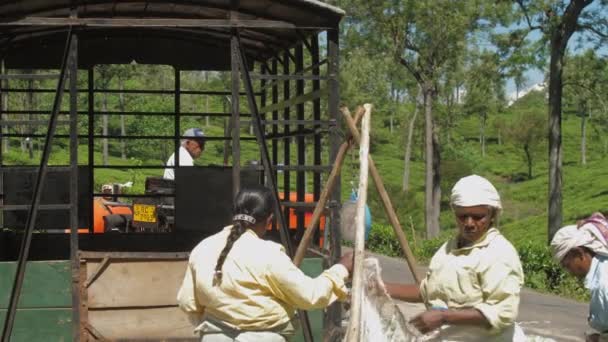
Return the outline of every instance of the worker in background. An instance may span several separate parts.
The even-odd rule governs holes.
[[[411,302],[424,302],[428,310],[409,321],[422,333],[432,333],[436,335],[432,341],[525,341],[524,333],[515,322],[518,312],[521,288],[524,281],[523,271],[519,257],[514,247],[499,231],[497,227],[499,213],[502,208],[499,194],[493,185],[485,178],[475,175],[461,178],[453,187],[450,200],[458,229],[456,237],[443,244],[431,259],[427,274],[420,285],[387,284],[387,290],[392,297]]]
[[[205,136],[203,131],[198,128],[190,128],[185,131],[183,135],[184,139],[181,140],[181,145],[179,149],[179,166],[194,166],[194,160],[200,157],[205,147]],[[175,179],[175,173],[174,169],[175,165],[175,152],[169,158],[166,164],[167,167],[164,172],[163,178],[173,180]]]
[[[587,333],[586,341],[608,341],[608,222],[602,214],[596,213],[589,218],[576,225],[566,226],[557,231],[551,242],[552,251],[556,261],[573,275],[584,281],[584,285],[590,292],[589,313],[588,322],[593,331]]]
[[[326,270],[316,278],[307,277],[289,258],[280,244],[262,239],[272,219],[273,200],[271,191],[266,187],[258,186],[243,189],[236,195],[232,224],[198,244],[191,253],[184,280],[177,297],[180,308],[190,315],[199,317],[195,331],[201,335],[203,342],[240,341],[287,341],[294,333],[293,320],[296,308],[306,310],[326,307],[336,300],[346,300],[348,293],[344,284],[352,270],[353,260],[352,252],[342,258],[339,263]]]

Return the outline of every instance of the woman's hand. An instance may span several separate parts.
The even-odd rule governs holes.
[[[410,322],[412,324],[422,333],[425,334],[438,328],[442,326],[445,322],[445,310],[428,310],[423,313],[413,318]]]

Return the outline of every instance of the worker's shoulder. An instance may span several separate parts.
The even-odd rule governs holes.
[[[501,251],[517,253],[515,248],[511,242],[503,235],[499,232],[496,235],[488,245],[488,249],[495,250],[501,250]]]
[[[220,231],[212,235],[207,237],[198,243],[191,252],[190,257],[191,258],[202,253],[209,253],[212,249],[216,249],[224,246],[226,242],[226,239],[229,233],[229,227],[225,227]]]
[[[501,261],[506,262],[514,262],[519,263],[519,255],[516,249],[510,241],[501,234],[499,232],[485,248],[486,252],[486,260],[490,263]]]

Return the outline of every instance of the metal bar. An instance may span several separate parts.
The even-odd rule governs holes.
[[[72,207],[71,206],[70,204],[42,204],[38,205],[38,210],[68,210]],[[25,205],[5,205],[1,206],[3,210],[9,211],[13,211],[28,210],[31,208],[31,205],[27,205],[23,204]]]
[[[266,91],[265,89],[260,96],[260,107],[265,107],[267,102]],[[260,173],[260,180],[262,184],[265,184],[265,180],[264,169]],[[266,113],[260,113],[260,122],[266,121]],[[260,79],[260,88],[263,88],[268,81],[264,79]],[[266,134],[266,125],[262,124],[261,128],[262,132],[262,136]],[[260,63],[260,71],[263,75],[266,71],[262,63]],[[277,175],[278,174],[274,173],[274,179],[277,180]],[[273,160],[270,166],[276,165]],[[254,120],[250,120],[251,124],[255,124]]]
[[[288,134],[279,134],[276,136],[274,136],[270,134],[265,137],[269,140],[274,139],[280,139],[288,137],[293,138],[291,137],[310,136],[324,131],[320,130],[310,129],[303,129],[305,130],[292,131]]]
[[[322,163],[321,157],[322,153],[321,134],[315,134],[313,140],[313,161],[314,165],[321,165]],[[314,35],[311,39],[310,50],[312,67],[319,64],[319,50],[318,35]],[[315,99],[313,102],[313,119],[315,123],[315,131],[319,131],[321,124],[317,124],[321,121],[321,103],[320,99]],[[316,202],[319,200],[321,192],[321,174],[316,172],[313,176],[313,198]],[[312,80],[312,87],[313,91],[320,89],[320,80]],[[320,67],[313,67],[312,74],[318,76],[320,73]],[[314,237],[315,241],[320,241],[320,230],[316,228],[316,233]],[[328,121],[331,122],[335,125],[334,121]]]
[[[330,118],[340,122],[341,116],[339,113],[339,96],[340,92],[339,83],[339,27],[327,31],[327,61],[328,59],[327,74],[329,78],[327,83],[328,91],[328,110]],[[341,245],[342,241],[340,231],[340,209],[336,206],[332,206],[330,214],[330,263],[333,264],[337,263],[341,257]],[[341,309],[339,305],[334,304],[328,309],[326,319],[326,326],[329,332],[333,329],[340,329],[342,320]],[[340,142],[340,137],[337,130],[331,130],[329,137],[330,152],[329,159],[329,164],[333,164],[336,159],[338,153]],[[330,201],[334,203],[339,203],[341,196],[341,177],[338,175],[335,186],[331,194]]]
[[[18,166],[4,165],[2,169],[0,169],[0,173],[7,172],[38,172],[38,167],[37,169],[35,165],[27,166]],[[49,172],[68,171],[72,169],[68,166],[50,166],[49,168]]]
[[[306,182],[306,174],[302,171],[296,171],[296,179],[297,201],[301,202],[305,202]],[[297,140],[297,162],[298,166],[306,165],[306,143],[304,135],[298,135]],[[304,220],[304,213],[300,211],[296,213],[296,241],[299,241],[303,236],[305,227]],[[304,54],[302,44],[298,44],[295,49],[295,55],[296,61],[295,70],[298,74],[304,67]],[[296,98],[303,96],[305,84],[304,80],[296,80]],[[304,104],[303,102],[296,105],[296,115],[298,120],[304,120]],[[297,126],[298,131],[303,131],[304,127],[301,123]]]
[[[93,91],[96,93],[112,93],[135,94],[144,94],[167,95],[174,95],[175,91],[173,90],[144,90],[122,89],[124,90],[116,89],[94,89]],[[52,93],[55,91],[52,89],[41,88],[39,89],[30,89],[32,90],[17,88],[6,88],[2,87],[0,90],[8,93],[12,92],[17,93],[26,93],[30,92],[37,93]],[[227,91],[199,91],[189,90],[180,92],[184,95],[213,95],[222,96],[231,95],[231,92]],[[88,89],[78,89],[78,92],[88,92]],[[246,95],[243,91],[238,95]],[[257,92],[253,95],[258,95],[261,93]]]
[[[249,93],[247,97],[252,116],[257,121],[254,125],[254,130],[260,146],[262,162],[267,171],[267,183],[272,191],[276,204],[274,208],[275,213],[281,234],[281,238],[284,246],[289,256],[293,257],[294,250],[289,235],[289,229],[286,224],[280,205],[277,204],[280,203],[276,181],[271,170],[270,158],[265,138],[262,133],[261,117],[258,112],[257,107],[253,93],[253,88],[247,67],[247,63],[245,53],[240,41],[237,30],[236,37],[239,49],[236,51],[239,55],[240,69],[242,74],[245,90]],[[308,315],[306,311],[298,310],[298,314],[302,327],[305,341],[313,341],[310,323],[308,319]]]
[[[6,93],[0,90],[0,169],[3,165],[4,161],[4,155],[5,151],[8,151],[9,143],[9,139],[3,136],[8,128],[2,124],[4,118],[7,113],[7,107],[8,101]],[[4,59],[2,58],[0,61],[0,75],[4,74],[6,70],[5,69]],[[8,80],[0,80],[0,88],[8,87]],[[3,185],[3,179],[0,178],[0,185],[4,186]]]
[[[174,96],[174,134],[173,138],[174,142],[174,165],[180,167],[180,153],[179,153],[181,145],[180,136],[181,136],[180,123],[179,110],[180,112],[180,95],[179,91],[180,87],[180,72],[178,68],[174,68],[174,85],[175,89]]]
[[[24,18],[1,22],[0,26],[62,26],[85,27],[123,27],[127,28],[146,27],[173,28],[237,28],[260,29],[319,30],[324,30],[330,28],[323,26],[300,26],[287,22],[275,20],[268,20],[258,19],[254,20],[232,19],[186,19],[182,18],[176,19],[152,18],[69,18],[44,17],[28,17]]]
[[[271,141],[272,147],[272,160],[275,167],[274,177],[278,180],[278,175],[277,168],[279,163],[278,156],[278,140],[275,139]],[[284,123],[279,120],[278,111],[272,111],[272,120],[265,120],[267,121],[262,123],[266,125],[268,124],[272,125],[272,134],[274,135],[278,134],[278,124]],[[271,89],[271,105],[277,104],[279,95],[278,92],[278,85],[276,82]],[[268,71],[273,75],[277,75],[278,69],[278,63],[277,59],[273,59],[271,69]],[[264,89],[264,87],[261,88]]]
[[[336,122],[329,120],[287,120],[289,121],[283,120],[262,120],[262,124],[265,125],[291,124],[298,125],[310,125],[330,127],[331,126],[336,126]],[[252,122],[249,120],[241,120],[241,124],[248,124]],[[277,111],[273,111],[273,113],[278,113]]]
[[[324,165],[273,165],[272,168],[277,171],[296,171],[317,172],[326,172],[331,170],[332,166]],[[263,166],[246,166],[241,169],[248,170],[259,170],[263,169]]]
[[[256,74],[252,74],[252,79],[259,80],[279,80],[279,81],[288,79],[291,80],[326,80],[327,78],[326,76],[314,75],[301,75],[297,74],[291,75],[272,75]],[[264,90],[264,87],[260,88]]]
[[[35,126],[47,126],[48,124],[48,120],[12,120],[8,121],[2,121],[2,125],[9,127],[14,126],[28,125]],[[68,120],[57,120],[57,124],[68,124],[71,122]]]
[[[74,34],[72,38],[72,44],[70,47],[70,67],[69,78],[70,100],[69,108],[70,112],[70,153],[70,217],[70,247],[71,281],[72,313],[72,335],[74,341],[80,341],[80,286],[79,282],[80,270],[80,262],[78,256],[79,245],[78,232],[79,225],[78,218],[78,211],[79,207],[78,198],[78,129],[78,116],[77,112],[78,102],[78,95],[77,91],[78,81],[78,35]],[[74,10],[71,15],[75,15]]]
[[[265,107],[260,109],[260,112],[269,112],[278,110],[283,109],[290,106],[299,105],[312,100],[320,98],[326,94],[327,89],[318,89],[320,90],[313,91],[305,94],[301,94],[295,97],[286,100],[276,104]]]
[[[102,138],[113,139],[138,140],[146,139],[169,140],[174,139],[174,136],[165,135],[161,136],[131,136],[109,135],[93,135],[93,137],[98,139]],[[43,138],[46,136],[43,134],[5,134],[4,137],[26,137],[39,138]],[[205,140],[229,140],[233,137],[221,137],[205,136]],[[68,134],[56,134],[55,137],[58,138],[68,138],[71,136]],[[255,137],[241,137],[240,140],[255,140]],[[77,136],[80,138],[87,138],[88,135],[81,134]],[[179,135],[178,138],[182,138]]]
[[[0,80],[43,80],[57,78],[60,76],[57,74],[2,74],[4,75],[0,75]]]
[[[231,109],[232,115],[231,119],[232,131],[232,183],[233,181],[232,189],[234,198],[235,198],[240,189],[240,108],[240,100],[239,96],[240,88],[239,59],[239,44],[236,35],[231,36],[231,87],[232,91],[231,98]]]
[[[315,67],[320,67],[325,64],[327,63],[327,59],[325,59],[315,64],[307,67],[302,70],[300,74],[292,74],[286,73],[286,75],[295,76],[301,76],[305,74],[307,72],[311,70]],[[273,86],[278,83],[282,80],[274,80],[265,86],[265,87],[269,87]],[[283,60],[278,57],[280,56],[275,56],[275,60],[276,59],[282,64],[284,64]],[[328,79],[326,75],[324,79]],[[307,75],[308,78],[311,75]],[[260,89],[263,90],[265,89]]]
[[[131,111],[97,111],[93,114],[100,115],[118,115],[157,116],[174,116],[174,113],[162,112]],[[230,117],[232,113],[218,113],[196,112],[180,112],[180,116],[193,116]],[[48,111],[44,111],[38,110],[34,111],[22,110],[11,110],[2,112],[5,114],[23,114],[44,115],[48,115]],[[61,115],[67,115],[71,113],[68,111],[61,111],[57,113]],[[87,115],[89,111],[78,111],[77,114],[82,115]],[[250,116],[250,113],[241,113],[241,116]]]
[[[102,260],[100,264],[91,275],[91,276],[87,278],[84,284],[84,287],[87,288],[95,281],[102,272],[106,269],[110,262],[110,260],[109,256],[105,256]]]
[[[78,256],[82,259],[103,259],[107,257],[111,259],[151,259],[158,260],[169,259],[184,260],[189,258],[190,252],[111,252],[89,251],[80,251]]]
[[[94,127],[95,105],[94,80],[94,67],[92,66],[88,69],[87,76],[87,102],[88,106],[87,111],[88,118],[87,133],[87,139],[88,159],[87,163],[89,167],[88,170],[88,176],[89,186],[88,193],[92,195],[94,191],[94,171],[95,167],[94,156]],[[89,229],[89,233],[93,233],[94,221],[93,205],[89,205],[89,220],[88,225]],[[93,202],[93,197],[86,199],[91,202]]]
[[[9,306],[7,311],[2,334],[2,342],[9,342],[11,335],[17,306],[21,292],[31,240],[33,230],[37,215],[38,207],[45,181],[48,161],[51,149],[51,145],[56,126],[55,122],[61,103],[64,87],[67,62],[72,41],[72,27],[68,27],[67,39],[63,54],[60,75],[46,138],[44,148],[34,189],[30,212],[29,211],[24,234],[19,253],[16,272],[12,289]]]
[[[287,137],[290,133],[290,126],[288,123],[283,126],[283,135],[285,136],[283,140],[283,163],[286,167],[290,165],[290,139]],[[291,187],[290,171],[286,170],[283,174],[283,186],[284,200],[289,202]],[[283,74],[289,74],[290,70],[290,60],[285,51],[282,64]],[[290,98],[290,80],[285,80],[283,84],[283,97],[284,101]],[[290,108],[286,106],[283,110],[283,116],[284,122],[289,122],[290,118]],[[284,213],[285,217],[289,217],[290,213],[290,209],[288,207],[284,207]],[[273,104],[274,107],[277,104]]]

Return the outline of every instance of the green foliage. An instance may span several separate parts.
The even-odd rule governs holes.
[[[559,265],[553,261],[549,249],[541,245],[530,243],[526,243],[518,248],[518,252],[521,260],[525,277],[525,286],[535,289],[575,298],[579,300],[589,300],[589,293],[576,278],[570,275]]]

